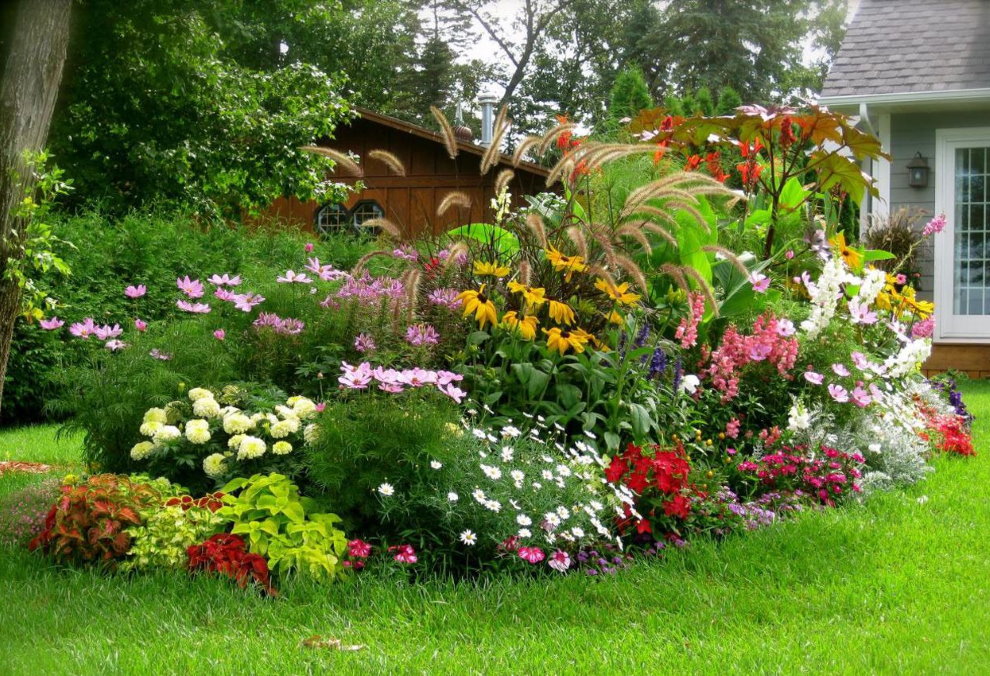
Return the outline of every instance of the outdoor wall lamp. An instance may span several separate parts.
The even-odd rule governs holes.
[[[927,186],[928,182],[930,169],[926,160],[919,151],[907,164],[909,186],[916,188],[923,188]]]

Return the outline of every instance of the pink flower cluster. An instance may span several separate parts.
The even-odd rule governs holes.
[[[282,318],[273,313],[267,313],[261,312],[252,325],[257,329],[270,328],[277,334],[290,335],[298,335],[303,331],[305,324],[300,320],[292,318]]]
[[[428,296],[428,301],[432,304],[452,310],[458,309],[461,305],[461,301],[458,297],[459,293],[456,289],[448,288],[438,288],[430,292]]]
[[[766,455],[755,461],[743,461],[736,467],[744,474],[754,474],[763,485],[782,490],[800,490],[816,496],[824,504],[833,507],[835,498],[849,491],[857,492],[861,490],[855,480],[861,477],[860,468],[866,460],[859,452],[850,454],[825,446],[820,447],[824,458],[796,454],[805,452],[805,447],[785,447],[778,453]]]
[[[414,346],[435,345],[439,343],[440,335],[432,325],[426,324],[417,324],[408,326],[405,338],[410,345]]]
[[[942,232],[947,224],[947,220],[945,214],[941,214],[930,220],[925,226],[923,230],[923,236],[926,237]]]
[[[689,312],[687,316],[682,319],[675,333],[675,338],[679,340],[682,348],[687,349],[696,345],[698,335],[697,331],[704,314],[705,306],[705,299],[704,294],[693,292],[688,296],[689,306]]]
[[[436,371],[417,368],[401,370],[373,367],[367,362],[354,366],[343,362],[341,367],[342,375],[337,379],[343,389],[365,389],[376,381],[380,390],[391,393],[399,393],[408,388],[417,388],[432,385],[459,404],[467,394],[454,384],[464,379],[462,375],[445,370]]]
[[[373,278],[366,271],[361,278],[349,278],[336,293],[337,298],[353,298],[364,304],[376,303],[383,298],[400,298],[405,292],[404,285],[400,280],[388,277]]]
[[[745,336],[739,333],[733,325],[726,330],[719,347],[711,355],[710,365],[706,371],[716,389],[722,392],[722,401],[727,402],[735,398],[739,390],[739,371],[745,366],[751,363],[766,361],[775,365],[779,374],[784,375],[794,366],[798,351],[798,340],[792,337],[794,332],[793,325],[789,320],[779,320],[771,314],[759,316],[754,323],[751,335]]]
[[[236,294],[224,288],[219,287],[214,291],[214,296],[222,301],[233,303],[236,308],[244,312],[250,312],[255,307],[265,301],[264,297],[260,295],[251,293],[243,294]]]

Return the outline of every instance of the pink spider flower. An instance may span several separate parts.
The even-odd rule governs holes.
[[[147,291],[146,285],[130,285],[125,288],[124,293],[126,297],[134,299],[139,298],[145,295]]]
[[[428,324],[415,324],[408,327],[406,332],[405,339],[411,346],[435,345],[439,343],[440,335],[433,326]]]
[[[189,298],[193,299],[202,297],[204,294],[204,288],[202,284],[199,280],[191,280],[187,274],[184,278],[176,278],[176,286]]]
[[[375,350],[377,347],[373,337],[369,334],[365,333],[361,333],[354,339],[354,347],[357,351],[362,353]]]
[[[431,304],[453,310],[460,308],[461,302],[458,298],[458,290],[450,288],[439,288],[432,291],[428,294],[428,300]]]

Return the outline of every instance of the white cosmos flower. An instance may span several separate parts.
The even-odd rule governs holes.
[[[476,534],[469,530],[465,530],[460,534],[459,538],[462,543],[466,545],[471,546],[475,545],[477,541],[477,537]]]
[[[389,483],[385,482],[378,486],[377,492],[383,496],[388,497],[392,496],[394,494],[395,490],[393,486]]]

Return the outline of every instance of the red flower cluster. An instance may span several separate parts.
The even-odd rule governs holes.
[[[342,565],[347,568],[352,568],[356,570],[364,569],[366,563],[366,559],[371,556],[372,546],[368,543],[359,539],[355,539],[347,542],[349,560],[345,560]]]
[[[196,499],[188,495],[177,497],[172,497],[165,502],[165,506],[180,506],[185,512],[192,508],[208,509],[212,512],[217,512],[223,505],[222,499],[225,493],[219,492],[215,492]]]
[[[684,169],[686,171],[694,171],[700,168],[703,162],[710,176],[723,183],[728,179],[729,175],[723,171],[720,161],[721,157],[718,151],[707,152],[703,159],[700,154],[695,154],[688,157]]]
[[[389,546],[388,551],[391,552],[395,552],[393,557],[395,561],[402,563],[411,564],[416,563],[418,559],[414,549],[411,545],[404,544],[402,545]]]
[[[740,462],[737,468],[741,473],[754,475],[765,486],[781,491],[798,492],[816,497],[824,504],[834,507],[836,498],[849,492],[857,492],[861,490],[855,480],[861,477],[860,467],[866,461],[860,453],[849,454],[826,446],[820,447],[824,458],[819,457],[813,458],[803,454],[805,447],[792,447],[783,446],[780,452],[764,456],[757,460]]]
[[[661,514],[687,520],[690,509],[690,499],[681,493],[688,485],[690,466],[682,443],[678,442],[673,450],[661,450],[659,445],[652,445],[653,454],[644,454],[642,447],[630,443],[622,455],[614,457],[605,473],[607,480],[612,483],[622,483],[639,496],[638,505],[640,511],[652,518]],[[652,523],[645,517],[636,522],[636,528],[639,533],[652,532]],[[627,526],[632,522],[628,514],[620,528]]]
[[[975,455],[971,436],[966,427],[966,419],[962,416],[954,414],[936,415],[929,419],[929,428],[935,435],[935,446],[940,452],[954,453],[966,456]],[[923,437],[930,440],[930,435],[923,433]]]
[[[248,552],[244,541],[241,537],[231,534],[218,534],[211,537],[202,544],[190,546],[186,551],[189,559],[188,568],[191,572],[202,570],[209,572],[216,572],[236,580],[240,587],[244,589],[249,581],[256,583],[270,596],[277,596],[277,592],[271,584],[267,562],[262,556]]]
[[[740,174],[744,188],[748,191],[752,191],[756,186],[763,168],[759,161],[758,154],[764,147],[758,138],[752,145],[748,143],[739,143],[739,149],[741,156],[746,160],[736,166]]]

